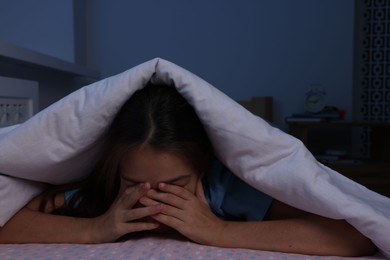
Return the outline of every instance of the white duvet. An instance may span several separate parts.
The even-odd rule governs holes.
[[[80,89],[52,105],[21,125],[0,129],[0,225],[4,225],[12,216],[32,198],[43,189],[42,183],[59,184],[78,180],[86,176],[94,163],[95,155],[100,147],[100,141],[111,121],[124,102],[138,89],[142,88],[150,80],[157,82],[174,83],[178,90],[195,109],[204,125],[218,156],[234,173],[253,186],[275,198],[298,208],[330,218],[345,219],[373,241],[387,257],[390,257],[390,199],[371,191],[317,162],[300,141],[272,126],[260,118],[255,116],[209,84],[193,74],[176,65],[161,59],[154,59],[115,76],[103,80]]]

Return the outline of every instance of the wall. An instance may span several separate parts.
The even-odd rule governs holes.
[[[303,98],[311,83],[319,83],[323,85],[327,93],[328,104],[339,106],[352,112],[352,85],[354,0],[294,0],[247,0],[243,1],[223,0],[205,0],[191,1],[169,0],[118,1],[95,0],[86,2],[87,22],[86,38],[87,66],[96,69],[104,77],[119,73],[133,66],[157,56],[167,59],[178,64],[200,76],[235,99],[247,99],[254,95],[270,95],[274,97],[275,121],[280,128],[285,129],[284,118],[292,113],[303,111]],[[0,27],[0,40],[5,40],[68,61],[75,61],[75,51],[74,40],[72,0],[57,1],[43,0],[36,1],[20,0],[1,0],[0,5],[0,24],[5,25]],[[46,88],[51,92],[66,93],[61,89]]]
[[[60,1],[42,0],[31,1],[27,0],[0,0],[0,76],[30,80],[39,82],[39,110],[43,109],[68,94],[81,87],[94,81],[99,78],[98,72],[85,68],[83,61],[83,52],[86,46],[82,36],[85,17],[82,8],[74,10],[76,8],[83,7],[83,0],[64,0]],[[4,89],[11,86],[0,86],[0,96],[4,93]],[[20,97],[24,94],[22,90]]]
[[[67,61],[74,62],[74,49],[73,26],[73,0],[52,1],[50,0],[38,0],[34,1],[26,0],[0,0],[0,40],[55,57]]]
[[[276,125],[283,129],[286,128],[284,118],[294,112],[303,112],[303,98],[311,83],[319,83],[324,86],[329,104],[352,110],[352,84],[354,1],[350,0],[294,0],[247,0],[243,1],[227,0],[204,0],[192,1],[170,0],[117,1],[97,0],[88,2],[88,65],[100,71],[103,78],[123,71],[133,66],[157,56],[167,59],[197,74],[230,96],[235,99],[245,99],[255,95],[270,95],[274,97],[275,119]]]

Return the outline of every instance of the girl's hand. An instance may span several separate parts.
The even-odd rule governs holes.
[[[161,205],[157,204],[145,207],[133,208],[140,198],[146,194],[150,189],[150,183],[143,183],[126,189],[122,194],[118,194],[118,196],[106,213],[94,219],[92,227],[92,240],[97,243],[108,242],[112,242],[129,233],[140,231],[151,230],[156,228],[160,225],[157,223],[143,222],[139,220],[143,218],[157,214],[161,211]]]
[[[188,238],[198,243],[209,245],[213,245],[219,238],[224,228],[224,222],[214,215],[208,205],[186,189],[179,186],[163,183],[159,183],[159,191],[155,190],[149,190],[144,197],[139,200],[145,206],[157,205],[161,202],[161,213],[152,216],[155,220],[176,230]]]

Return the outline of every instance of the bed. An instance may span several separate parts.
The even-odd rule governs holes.
[[[266,120],[255,115],[211,85],[190,72],[174,64],[162,59],[156,58],[119,74],[80,89],[45,109],[23,124],[0,129],[0,225],[4,225],[14,214],[45,187],[44,183],[61,184],[79,180],[85,177],[101,148],[101,141],[111,121],[123,103],[137,90],[146,85],[149,81],[173,84],[194,108],[205,127],[216,152],[216,156],[240,178],[254,187],[285,203],[309,212],[334,219],[344,219],[369,238],[378,246],[380,253],[370,258],[381,259],[390,256],[390,199],[374,192],[319,163],[299,140],[270,125]],[[93,245],[46,244],[0,245],[0,259],[100,259],[216,259],[265,259],[308,259],[335,258],[327,257],[296,255],[252,250],[216,248],[199,245],[176,237],[144,237],[116,243]]]
[[[37,244],[15,245],[0,245],[0,259],[4,260],[31,259],[48,259],[52,260],[61,259],[127,259],[147,260],[149,259],[164,260],[175,259],[179,260],[196,259],[218,259],[225,260],[254,259],[287,260],[292,259],[296,260],[347,259],[352,259],[345,257],[304,255],[265,251],[234,248],[222,248],[200,245],[191,242],[183,238],[177,237],[154,237],[146,236],[141,238],[132,239],[122,242],[93,245],[71,244]],[[377,255],[365,257],[359,257],[355,259],[386,259],[383,255],[377,254]]]

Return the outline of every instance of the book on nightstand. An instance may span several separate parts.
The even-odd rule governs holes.
[[[305,117],[289,116],[291,117],[286,117],[286,122],[322,122],[327,121],[326,119],[318,117]]]
[[[286,122],[322,122],[334,120],[339,120],[341,119],[340,114],[336,111],[323,111],[325,112],[315,113],[295,113],[288,117],[286,117]]]

